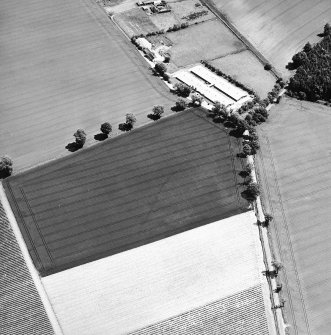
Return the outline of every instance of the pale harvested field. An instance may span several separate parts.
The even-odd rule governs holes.
[[[273,334],[272,320],[265,280],[261,273],[264,268],[262,253],[254,212],[247,212],[191,230],[166,239],[49,276],[42,279],[43,283],[65,335],[100,335],[109,334],[116,335],[128,333],[202,307],[199,314],[194,310],[186,321],[181,318],[170,323],[184,326],[175,334],[183,334],[190,325],[193,334],[218,324],[220,330],[228,329],[231,325],[215,316],[215,310],[229,309],[228,317],[232,315],[234,319],[243,306],[246,313],[238,322],[238,326],[245,327],[246,322],[248,328],[255,326],[252,333],[233,332],[236,334]],[[140,332],[150,334],[164,334],[160,326],[152,331]],[[199,318],[203,315],[209,322]],[[240,300],[240,294],[246,298]],[[197,323],[192,327],[194,319]]]
[[[172,61],[177,66],[184,66],[200,62],[200,60],[210,60],[246,49],[245,46],[233,35],[231,31],[217,20],[215,19],[195,25],[189,27],[175,32],[168,33],[167,36],[174,44],[171,49],[172,57]]]
[[[282,276],[282,280],[285,285],[284,289],[288,322],[292,325],[292,334],[303,335],[307,334],[316,335],[329,335],[331,324],[331,234],[330,215],[331,182],[330,175],[331,165],[330,154],[331,150],[330,137],[331,117],[330,108],[315,104],[285,98],[278,106],[273,108],[268,122],[262,126],[260,133],[261,141],[261,154],[258,158],[258,166],[263,188],[263,197],[267,210],[271,212],[275,218],[271,229],[273,243],[279,258],[285,264],[285,271]]]
[[[244,51],[219,58],[212,61],[211,64],[225,73],[229,75],[246,86],[254,90],[261,98],[267,98],[267,93],[271,91],[275,83],[275,78],[269,71],[265,71],[260,61],[248,50],[244,50]]]
[[[123,122],[127,111],[137,115],[138,125],[148,121],[147,116],[154,104],[162,104],[167,107],[171,106],[168,90],[159,79],[151,76],[144,61],[108,18],[101,8],[92,1],[78,0],[67,1],[35,0],[26,2],[23,9],[20,1],[4,0],[0,5],[2,18],[1,22],[0,43],[1,50],[0,61],[1,88],[0,93],[1,110],[0,115],[0,155],[7,154],[13,158],[15,170],[19,170],[67,153],[65,146],[74,139],[72,135],[77,128],[84,128],[88,135],[88,144],[95,143],[93,136],[97,134],[101,123],[107,121],[111,122],[116,131],[119,122]]]
[[[315,42],[319,39],[316,35],[323,31],[323,25],[331,20],[331,0],[320,0],[316,1],[308,0],[276,0],[272,1],[258,0],[212,0],[217,6],[249,41],[253,43],[257,48],[276,68],[286,76],[288,75],[285,65],[290,61],[294,53],[300,50],[307,41]]]

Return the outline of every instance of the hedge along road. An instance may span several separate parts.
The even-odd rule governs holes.
[[[49,274],[152,242],[183,231],[246,211],[249,205],[241,197],[235,167],[235,153],[239,151],[237,139],[227,135],[225,131],[208,119],[203,111],[197,110],[193,112],[187,111],[161,120],[154,124],[143,127],[85,150],[6,179],[4,185],[6,192],[31,254],[37,268],[43,276]]]
[[[0,34],[0,70],[1,80],[0,101],[1,105],[0,140],[0,155],[7,154],[13,158],[15,172],[68,153],[64,146],[73,141],[73,134],[77,128],[84,128],[88,136],[87,144],[95,143],[94,136],[99,132],[100,124],[109,121],[117,129],[119,123],[124,122],[126,113],[134,113],[137,117],[137,126],[150,120],[146,116],[156,104],[164,105],[167,112],[175,99],[159,78],[153,77],[146,63],[99,6],[94,1],[80,0],[67,1],[37,0],[27,2],[21,11],[21,4],[17,1],[3,0],[0,5],[2,16],[2,28]]]
[[[331,323],[330,317],[331,313],[331,267],[330,263],[331,251],[330,204],[331,190],[331,181],[329,175],[331,165],[330,158],[330,108],[317,104],[287,98],[283,98],[280,104],[273,107],[270,112],[270,117],[267,123],[259,127],[261,150],[257,156],[256,161],[262,188],[262,198],[266,212],[270,212],[274,217],[270,230],[276,259],[283,262],[284,269],[280,274],[280,279],[283,283],[283,294],[286,301],[285,306],[285,318],[290,327],[290,334],[303,335],[329,335]]]

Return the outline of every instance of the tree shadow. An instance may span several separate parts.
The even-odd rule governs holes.
[[[213,121],[214,123],[218,123],[219,124],[224,122],[222,121],[224,121],[222,117],[216,116],[210,116],[213,117]]]
[[[147,117],[154,121],[161,119],[160,118],[160,116],[158,115],[152,114],[148,114]]]
[[[133,127],[132,124],[128,123],[121,123],[118,128],[120,129],[118,130],[125,131],[127,131],[125,132],[132,130]]]
[[[10,176],[11,174],[12,173],[7,170],[2,170],[4,171],[0,171],[0,179],[4,179]]]
[[[78,143],[74,142],[72,142],[66,145],[68,146],[65,147],[68,151],[73,152],[74,152],[80,149],[82,147],[76,144]]]
[[[246,191],[241,192],[241,197],[251,203],[255,201],[257,197],[250,192],[249,190],[244,190]]]
[[[249,172],[245,171],[240,171],[238,174],[240,177],[245,178],[249,176],[251,174]]]
[[[293,62],[289,62],[285,67],[289,70],[291,71],[296,69],[298,66],[296,66]]]
[[[229,135],[234,137],[237,138],[241,138],[243,134],[243,131],[236,129],[232,129],[229,133]]]
[[[96,140],[99,141],[103,141],[108,138],[108,135],[103,133],[100,133],[94,136],[95,141]]]
[[[228,128],[234,128],[237,126],[235,124],[230,121],[225,121],[224,124],[225,127]]]
[[[186,107],[182,108],[184,107],[180,107],[175,105],[176,106],[171,107],[171,110],[175,112],[178,112],[183,111],[187,108]]]

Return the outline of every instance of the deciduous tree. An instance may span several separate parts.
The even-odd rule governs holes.
[[[259,187],[257,183],[250,183],[252,184],[248,185],[246,190],[241,193],[244,198],[249,201],[255,201],[256,199],[260,194],[260,192]]]
[[[156,63],[154,68],[156,72],[157,73],[161,75],[162,77],[164,74],[167,70],[167,68],[165,64],[160,62],[159,62],[157,63]]]
[[[201,95],[199,93],[193,92],[195,93],[191,94],[192,103],[197,106],[201,106],[202,100],[203,100]]]
[[[187,97],[189,96],[191,92],[191,88],[188,86],[184,84],[180,83],[176,83],[175,85],[175,89],[178,95],[182,96],[183,97]]]
[[[186,107],[186,103],[185,99],[181,98],[179,98],[176,102],[175,104],[176,110],[181,111],[185,109]]]
[[[161,105],[155,105],[153,108],[153,114],[158,117],[162,117],[161,116],[164,112],[164,107]]]
[[[86,141],[86,134],[84,130],[82,129],[78,129],[74,134],[75,140],[77,147],[82,148],[84,145]]]
[[[0,158],[0,178],[5,178],[11,175],[13,170],[13,163],[11,158],[7,156],[4,156]]]
[[[136,122],[136,119],[135,115],[131,113],[127,113],[126,116],[126,123],[131,125],[133,128],[133,126]]]
[[[104,122],[106,123],[101,124],[101,128],[100,129],[102,133],[108,136],[111,132],[112,131],[112,127],[110,123],[108,122]]]

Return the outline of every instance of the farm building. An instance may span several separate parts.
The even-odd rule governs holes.
[[[152,44],[146,39],[141,37],[136,39],[136,43],[142,48],[144,49],[145,48],[151,51],[152,51]]]
[[[190,68],[190,72],[191,72],[198,77],[203,80],[211,86],[216,88],[229,97],[237,102],[239,100],[248,96],[248,93],[240,88],[237,87],[226,80],[212,72],[208,69],[202,65],[198,65]]]
[[[219,91],[205,82],[201,80],[191,72],[186,70],[178,70],[173,76],[185,84],[192,87],[210,101],[214,102],[218,101],[223,104],[227,107],[231,106],[235,101],[228,96],[223,93],[224,92]]]
[[[202,65],[198,65],[188,69],[183,69],[176,72],[172,75],[176,78],[187,85],[192,87],[210,101],[214,103],[217,101],[234,110],[239,108],[243,103],[252,99],[252,97],[245,91],[237,87],[226,80],[210,71]]]

